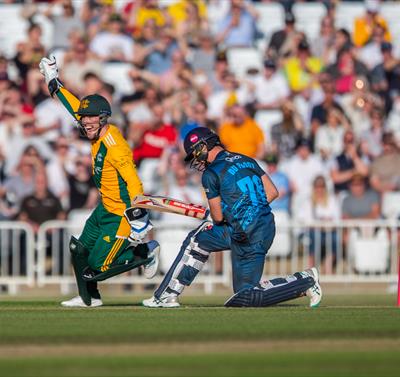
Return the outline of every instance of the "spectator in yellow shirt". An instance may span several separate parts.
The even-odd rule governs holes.
[[[249,117],[244,107],[235,103],[229,110],[229,121],[221,125],[219,131],[219,135],[222,143],[226,149],[232,152],[240,153],[252,158],[257,158],[259,159],[263,157],[265,153],[264,135],[262,130],[253,119]]]
[[[304,39],[299,42],[297,49],[297,54],[287,60],[284,66],[284,71],[288,81],[291,90],[295,92],[300,92],[313,86],[317,82],[318,74],[322,69],[323,67],[322,61],[318,58],[311,55],[310,47],[307,41]]]
[[[354,28],[353,41],[356,46],[359,47],[363,46],[369,42],[372,36],[373,31],[375,26],[378,25],[382,27],[385,31],[384,38],[385,42],[391,42],[391,37],[387,22],[379,13],[379,1],[375,0],[368,0],[365,2],[366,8],[366,13],[361,17],[356,18],[354,22]]]

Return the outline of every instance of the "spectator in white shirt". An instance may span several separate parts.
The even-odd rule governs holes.
[[[346,128],[348,128],[348,122],[346,122],[344,114],[334,108],[329,108],[327,114],[327,123],[319,128],[316,133],[315,145],[315,149],[319,154],[323,161],[329,161],[333,157],[340,154],[343,150],[343,139]]]
[[[132,61],[133,57],[133,39],[122,32],[123,26],[123,20],[119,15],[115,14],[110,16],[108,24],[108,30],[101,32],[95,36],[90,44],[90,50],[100,57],[103,61],[114,62],[121,62]]]
[[[297,144],[296,150],[296,154],[292,157],[282,166],[282,170],[286,173],[289,178],[291,184],[292,198],[292,213],[295,218],[303,201],[310,195],[313,181],[319,175],[325,175],[324,167],[319,157],[311,153],[310,144],[309,139],[300,139]]]
[[[255,110],[263,110],[278,109],[281,105],[290,95],[290,91],[286,80],[282,73],[278,71],[274,60],[269,59],[264,62],[264,74],[259,76],[253,80],[253,90],[255,102]]]
[[[307,222],[336,222],[340,220],[341,216],[339,203],[335,197],[328,189],[326,180],[322,175],[318,175],[314,180],[312,186],[312,194],[304,201],[297,219]],[[318,265],[324,261],[323,269],[326,274],[332,274],[336,261],[336,257],[338,245],[338,236],[335,229],[328,226],[322,227],[312,227],[303,234],[303,241],[307,240],[309,255],[309,266],[313,266]]]

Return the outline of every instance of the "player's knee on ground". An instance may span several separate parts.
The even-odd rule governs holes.
[[[300,273],[296,273],[283,278],[278,278],[270,280],[262,286],[253,288],[249,288],[243,289],[232,296],[224,305],[228,307],[264,307],[273,305],[300,297],[304,295],[307,289],[308,289],[315,284],[315,280],[311,277]]]

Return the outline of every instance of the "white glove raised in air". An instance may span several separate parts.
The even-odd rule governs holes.
[[[125,211],[125,216],[131,226],[131,232],[128,238],[129,241],[137,245],[143,242],[146,237],[148,233],[153,227],[152,223],[149,219],[149,216],[146,210],[138,208],[130,208]]]
[[[48,85],[51,80],[59,78],[58,77],[58,69],[55,57],[53,56],[48,57],[50,58],[44,57],[42,58],[39,64],[39,68],[40,72],[45,78],[46,84]]]

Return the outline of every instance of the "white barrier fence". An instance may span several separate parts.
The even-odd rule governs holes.
[[[70,253],[68,245],[69,241],[71,235],[79,235],[80,231],[73,222],[55,220],[44,223],[40,228],[38,234],[38,249],[37,282],[39,287],[50,284],[59,284],[63,292],[68,291],[68,285],[75,282],[72,267],[70,263]],[[186,235],[193,228],[163,224],[159,224],[155,223],[155,238],[161,243],[161,266],[165,265],[163,272],[167,272],[168,266],[172,263],[180,248],[180,246]],[[230,286],[230,268],[229,253],[225,252],[222,256],[221,270],[217,272],[217,258],[213,255],[209,260],[206,267],[200,276],[196,279],[196,283],[204,285],[204,289],[206,293],[212,293],[215,284],[222,284],[226,286]],[[152,283],[160,284],[163,278],[160,274],[150,281],[139,274],[137,269],[102,282],[102,284],[147,284]]]
[[[310,223],[304,224],[276,217],[277,231],[274,243],[267,257],[264,272],[265,278],[284,275],[303,270],[314,264],[321,269],[321,282],[355,283],[359,282],[380,283],[395,283],[397,279],[400,222],[383,220],[377,221],[345,221],[338,223]],[[71,265],[68,244],[71,235],[79,235],[81,229],[74,222],[62,221],[48,221],[39,228],[36,243],[32,228],[27,224],[19,222],[0,222],[0,285],[8,285],[10,293],[16,293],[18,285],[37,286],[41,287],[52,284],[59,285],[63,292],[67,292],[75,282]],[[156,223],[154,237],[161,243],[162,253],[161,267],[165,273],[179,250],[180,245],[190,228],[180,225]],[[216,284],[231,285],[231,276],[230,253],[225,251],[212,256],[206,268],[196,280],[196,284],[203,284],[206,293],[211,293]],[[136,270],[129,272],[103,282],[107,284],[146,284],[150,283]],[[150,282],[159,284],[163,276],[158,276]],[[38,257],[35,263],[35,249]]]
[[[35,283],[35,276],[34,272],[35,262],[35,248],[34,233],[32,227],[26,223],[22,222],[16,222],[0,221],[0,285],[4,285],[8,286],[10,294],[15,294],[19,285],[26,285],[33,287]]]

